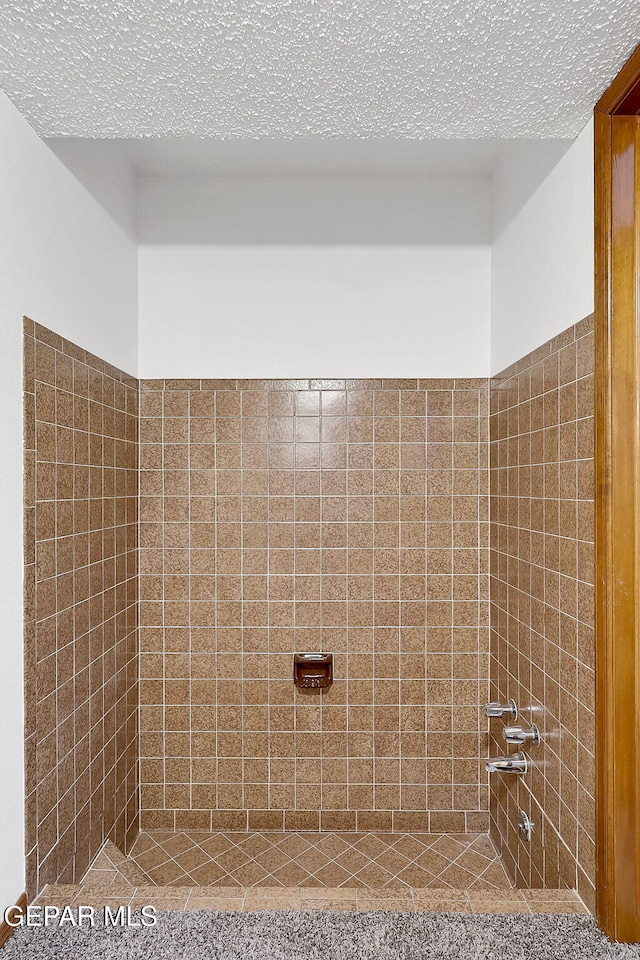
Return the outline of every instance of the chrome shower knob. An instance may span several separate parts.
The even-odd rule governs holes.
[[[529,729],[525,729],[521,726],[507,726],[503,728],[503,737],[508,744],[522,745],[526,743],[531,743],[537,747],[540,743],[540,734],[537,726],[534,723]]]
[[[489,718],[498,717],[496,718],[501,718],[506,714],[510,714],[513,721],[517,718],[517,707],[515,702],[512,697],[506,704],[504,704],[497,702],[492,702],[485,704],[484,708],[485,716]]]

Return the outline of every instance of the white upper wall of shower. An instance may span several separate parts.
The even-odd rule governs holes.
[[[410,141],[376,140],[219,141],[205,140],[55,140],[47,142],[119,223],[127,224],[131,205],[120,187],[126,166],[137,175],[137,237],[139,245],[139,372],[142,377],[297,377],[312,359],[317,376],[491,376],[590,312],[593,307],[593,251],[592,124],[575,140]]]
[[[491,280],[491,373],[496,374],[534,349],[591,313],[594,303],[593,125],[591,121],[573,142],[558,153],[557,145],[536,142],[512,141],[498,164],[493,180],[493,234]]]
[[[142,377],[366,377],[481,377],[489,373],[490,275],[490,181],[486,176],[429,177],[233,178],[142,178],[139,183],[140,369]]]

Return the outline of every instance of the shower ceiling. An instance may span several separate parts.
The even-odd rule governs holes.
[[[274,0],[257,3],[246,0],[89,0],[0,0],[0,85],[41,135],[106,138],[139,137],[289,138],[311,137],[472,138],[542,138],[575,136],[587,120],[596,99],[630,53],[640,35],[640,7],[636,0],[459,0],[449,2],[381,0]]]

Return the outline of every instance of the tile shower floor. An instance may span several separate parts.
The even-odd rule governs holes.
[[[458,889],[505,888],[512,885],[489,837],[481,835],[338,833],[217,833],[213,834],[142,832],[136,840],[129,854],[129,864],[138,868],[137,880],[158,885],[203,886],[331,887],[400,888],[450,887]]]
[[[589,913],[573,890],[513,890],[488,837],[394,834],[231,834],[141,833],[128,858],[112,843],[107,841],[79,885],[52,885],[45,888],[36,902],[60,907],[77,905],[139,908],[150,904],[161,910],[323,910],[485,913]],[[250,864],[259,866],[252,883],[247,881]],[[209,875],[200,869],[209,866]]]

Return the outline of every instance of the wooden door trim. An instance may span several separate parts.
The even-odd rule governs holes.
[[[640,941],[640,418],[640,119],[640,50],[639,46],[595,107],[595,460],[596,482],[595,536],[596,668],[596,910],[599,923],[609,938],[631,942]]]

